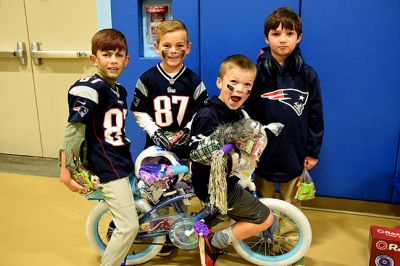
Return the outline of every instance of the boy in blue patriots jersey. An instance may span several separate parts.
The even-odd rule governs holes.
[[[131,107],[135,119],[138,124],[146,133],[146,141],[145,148],[154,145],[161,146],[176,153],[178,157],[182,159],[189,158],[189,154],[188,143],[190,139],[190,125],[192,117],[208,97],[205,86],[197,74],[183,64],[184,59],[190,51],[191,47],[191,43],[188,37],[188,31],[184,23],[178,20],[167,20],[159,24],[157,28],[157,35],[154,46],[161,59],[160,63],[143,73],[137,82]],[[172,249],[168,246],[164,246],[158,256],[167,256],[172,253]],[[177,133],[177,132],[181,133],[179,138],[172,140],[168,133]]]
[[[128,63],[130,58],[127,54],[128,50],[126,39],[122,33],[113,29],[104,29],[96,33],[92,38],[92,54],[89,59],[98,68],[98,73],[94,75],[80,79],[71,87],[68,93],[69,116],[64,138],[63,147],[61,151],[61,167],[60,180],[73,192],[86,190],[71,178],[71,171],[75,166],[75,161],[80,158],[85,158],[85,167],[99,177],[101,190],[113,216],[115,227],[101,261],[101,265],[119,266],[123,261],[138,231],[138,221],[129,180],[129,176],[134,170],[134,165],[131,157],[129,140],[125,137],[125,121],[127,113],[126,90],[116,80]]]
[[[165,147],[168,150],[173,147],[177,147],[173,151],[181,158],[188,158],[187,145],[190,138],[190,122],[194,114],[208,97],[205,87],[198,75],[184,65],[183,60],[189,54],[191,47],[191,43],[188,38],[188,32],[186,26],[180,20],[170,20],[160,23],[157,29],[157,37],[154,45],[157,52],[161,57],[161,62],[143,73],[137,82],[131,109],[138,124],[147,134],[145,148],[154,144]],[[181,130],[184,134],[173,146],[166,132],[176,132]]]

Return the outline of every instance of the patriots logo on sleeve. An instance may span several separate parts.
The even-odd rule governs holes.
[[[299,117],[301,115],[307,102],[308,98],[308,92],[303,92],[299,90],[290,88],[288,89],[281,89],[266,93],[262,94],[261,97],[264,98],[271,100],[276,100],[281,102],[291,107],[296,113]]]
[[[79,113],[81,117],[84,117],[88,112],[89,111],[87,107],[86,109],[86,107],[82,105],[83,106],[77,106],[73,108],[73,110]]]

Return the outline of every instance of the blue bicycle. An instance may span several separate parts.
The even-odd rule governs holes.
[[[187,210],[191,199],[195,197],[188,173],[189,169],[172,153],[156,146],[152,146],[143,151],[138,157],[135,163],[136,175],[131,177],[131,183],[134,193],[135,203],[138,214],[140,228],[127,257],[126,265],[133,265],[145,263],[155,257],[166,243],[166,236],[169,235],[173,245],[181,249],[190,250],[198,247],[198,237],[194,232],[193,226],[197,221],[202,220],[206,223],[219,215],[215,208],[204,207],[192,216]],[[276,218],[273,226],[264,232],[252,237],[233,244],[234,248],[241,257],[250,262],[257,265],[275,266],[280,265],[290,265],[303,257],[309,248],[312,238],[311,227],[305,215],[297,208],[291,204],[281,200],[269,198],[260,198],[261,202],[270,208]],[[86,229],[88,240],[100,256],[103,254],[114,228],[112,217],[107,205],[101,197],[91,198],[100,201],[91,211],[86,221]],[[154,168],[158,171],[154,180]],[[289,235],[286,228],[292,228]]]

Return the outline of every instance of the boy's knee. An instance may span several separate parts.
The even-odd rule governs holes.
[[[138,219],[131,221],[127,227],[127,232],[130,232],[131,234],[135,234],[135,236],[139,229],[139,224],[137,220]]]
[[[269,214],[267,218],[263,223],[264,230],[268,229],[271,225],[272,227],[272,225],[274,221],[274,217],[272,212],[269,212]]]
[[[120,228],[119,229],[120,233],[123,235],[131,237],[135,236],[139,229],[139,225],[137,219],[135,220],[137,221],[133,220],[125,221],[123,226]]]

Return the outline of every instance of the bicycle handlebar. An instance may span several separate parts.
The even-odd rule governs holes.
[[[189,171],[189,168],[185,165],[174,165],[176,166],[171,166],[174,173],[174,175],[179,175],[177,174],[185,173]]]

